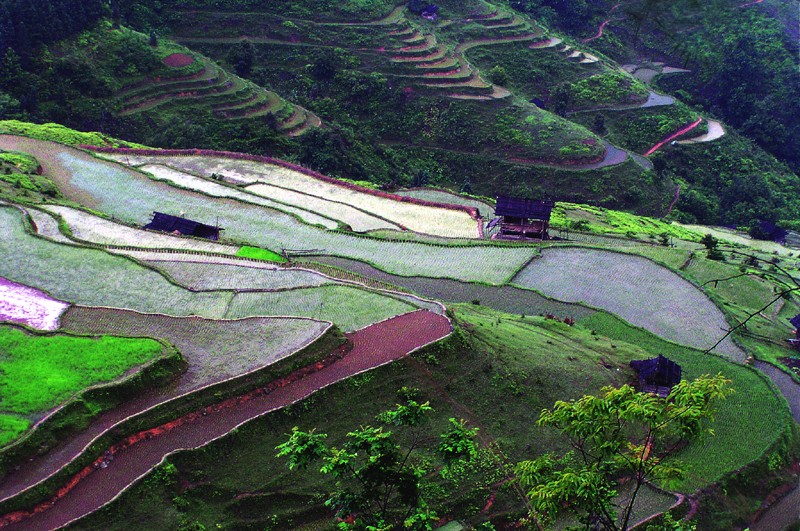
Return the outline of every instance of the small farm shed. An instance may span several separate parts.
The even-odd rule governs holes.
[[[496,204],[495,213],[500,219],[499,223],[500,227],[498,238],[521,239],[529,238],[543,240],[549,239],[549,226],[551,214],[555,204],[554,201],[523,198],[517,198],[505,196],[498,196]]]
[[[154,230],[179,235],[194,236],[204,238],[211,240],[218,240],[222,229],[216,226],[208,225],[181,217],[158,212],[154,212],[153,218],[151,222],[143,227],[145,229]]]
[[[645,360],[635,360],[630,362],[630,366],[638,373],[640,390],[647,393],[652,393],[662,397],[667,397],[673,386],[680,382],[681,378],[681,366],[662,355],[657,356],[659,357]]]

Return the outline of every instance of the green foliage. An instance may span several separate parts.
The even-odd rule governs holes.
[[[236,256],[280,263],[285,263],[286,259],[281,255],[270,250],[257,247],[247,246],[243,246],[237,251]]]
[[[627,384],[619,388],[605,387],[599,396],[588,395],[578,400],[556,402],[553,409],[543,411],[538,422],[539,426],[552,426],[568,438],[573,450],[561,456],[547,454],[532,461],[523,461],[516,466],[521,482],[527,489],[536,515],[545,521],[551,521],[565,509],[579,517],[584,524],[597,526],[602,529],[627,529],[638,491],[645,480],[670,483],[683,478],[686,474],[673,460],[666,460],[682,445],[714,433],[709,424],[713,421],[717,403],[731,393],[730,381],[721,375],[713,376],[704,375],[692,381],[683,380],[674,387],[667,398],[640,392]],[[616,478],[630,476],[634,486],[632,494],[622,507],[616,507]]]
[[[0,133],[28,136],[33,138],[70,145],[83,145],[142,148],[147,147],[137,144],[110,137],[102,133],[94,132],[81,132],[56,123],[37,124],[12,120],[2,120],[0,124]]]
[[[378,415],[376,419],[384,425],[402,427],[407,434],[407,448],[401,447],[400,437],[380,426],[362,426],[348,433],[346,442],[338,447],[325,445],[327,435],[301,431],[295,426],[287,441],[277,446],[277,457],[289,457],[289,469],[304,469],[316,461],[322,461],[321,473],[337,479],[336,490],[330,493],[325,504],[336,512],[342,529],[393,529],[399,527],[418,530],[430,530],[437,517],[424,500],[424,479],[430,469],[430,460],[414,455],[423,442],[428,415],[433,411],[428,402],[422,403],[407,398],[406,402]],[[477,428],[467,428],[465,422],[451,419],[451,429],[442,436],[443,441],[439,448],[447,460],[470,460],[475,454],[474,438]],[[405,387],[398,392],[402,397],[419,394]]]
[[[28,174],[35,173],[39,167],[38,161],[32,156],[28,154],[15,152],[4,152],[0,151],[0,168],[4,164],[8,164],[14,166],[17,171],[24,174]]]
[[[629,104],[646,100],[649,92],[644,84],[626,73],[618,71],[613,71],[591,76],[567,85],[568,96],[573,108],[594,107],[617,104]]]
[[[16,439],[26,431],[30,427],[31,423],[30,421],[24,418],[3,413],[5,414],[0,414],[0,447],[1,447]]]
[[[1,326],[0,332],[0,407],[3,411],[26,414],[42,412],[55,407],[90,385],[112,381],[136,366],[155,359],[163,350],[161,343],[148,339],[130,339],[110,336],[94,337],[81,337],[62,335],[33,335],[13,327]],[[17,436],[27,427],[28,421],[14,417],[2,416],[0,438],[8,442]]]

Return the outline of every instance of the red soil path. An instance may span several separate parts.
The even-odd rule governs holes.
[[[664,145],[674,139],[679,137],[695,128],[700,125],[703,119],[699,117],[696,121],[686,126],[685,126],[656,144],[643,154],[645,156],[649,156]]]
[[[178,68],[190,65],[194,62],[194,58],[189,55],[181,53],[173,53],[162,60],[164,64],[170,67]]]
[[[605,19],[600,25],[597,34],[591,37],[582,40],[583,43],[589,42],[598,38],[602,37],[604,28],[612,19]],[[609,14],[613,13],[620,5],[619,2],[613,6],[609,12]]]
[[[294,403],[329,385],[404,357],[413,351],[447,336],[453,328],[447,318],[425,310],[419,310],[383,321],[347,335],[353,350],[345,353],[339,352],[314,365],[305,367],[246,395],[224,401],[152,429],[133,435],[109,448],[102,456],[67,482],[53,498],[28,511],[20,511],[0,516],[0,529],[56,529],[91,513],[112,501],[137,480],[148,473],[168,455],[182,449],[197,448],[225,435],[246,422]]]

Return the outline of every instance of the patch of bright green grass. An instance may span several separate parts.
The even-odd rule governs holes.
[[[132,339],[109,336],[103,336],[94,338],[61,335],[43,336],[32,335],[16,328],[6,326],[0,328],[0,401],[0,410],[26,414],[49,410],[88,386],[101,382],[107,382],[120,377],[133,367],[154,359],[162,352],[162,344],[150,339]]]
[[[553,227],[564,228],[599,234],[616,234],[634,237],[643,237],[659,238],[662,234],[668,237],[694,242],[699,241],[703,235],[697,232],[657,219],[604,208],[574,203],[558,202],[554,208],[552,214],[551,223]]]
[[[16,171],[26,174],[37,172],[36,171],[39,166],[38,161],[32,156],[24,153],[12,152],[0,152],[0,166],[4,163],[15,167]]]
[[[285,263],[286,259],[281,255],[270,250],[251,246],[243,246],[237,251],[236,256],[241,257],[261,260],[281,263]]]
[[[4,414],[0,414],[0,447],[16,439],[30,427],[31,423],[26,419],[12,415]]]
[[[31,137],[36,139],[56,142],[69,145],[85,145],[142,148],[147,147],[141,145],[117,139],[98,132],[82,132],[54,123],[36,124],[14,120],[0,120],[0,134],[11,134]]]
[[[684,379],[693,379],[701,375],[721,373],[731,380],[735,393],[721,402],[713,427],[716,435],[688,446],[677,455],[688,471],[688,478],[676,487],[679,492],[690,492],[719,480],[723,475],[739,469],[756,460],[774,444],[791,424],[791,417],[785,400],[777,394],[766,378],[756,371],[747,367],[731,363],[722,358],[668,342],[642,329],[634,327],[610,314],[599,312],[578,321],[580,325],[615,340],[629,342],[648,350],[652,356],[662,354],[681,365]]]

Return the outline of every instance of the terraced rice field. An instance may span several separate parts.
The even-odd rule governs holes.
[[[127,155],[111,155],[110,158],[132,165],[140,165],[143,170],[174,181],[165,170],[159,169],[157,165],[166,166],[186,173],[208,177],[216,174],[235,184],[248,185],[246,189],[264,197],[275,197],[277,201],[297,207],[305,208],[310,196],[317,199],[312,208],[322,214],[364,227],[364,230],[404,227],[416,232],[449,237],[473,238],[478,236],[476,223],[467,212],[437,208],[402,202],[362,192],[323,181],[288,168],[251,161],[235,160],[219,157],[192,156],[172,157],[132,157],[126,162]],[[357,217],[353,207],[361,211]],[[347,211],[339,205],[352,207]],[[275,187],[285,189],[280,193]],[[317,210],[314,205],[319,206],[324,210]],[[199,189],[196,184],[188,187]]]
[[[113,447],[109,450],[115,458],[104,467],[89,467],[84,475],[78,476],[52,500],[44,503],[37,510],[4,516],[6,523],[16,521],[8,529],[32,529],[57,528],[98,509],[111,501],[135,481],[153,469],[165,456],[182,448],[197,448],[223,436],[244,423],[303,399],[322,388],[360,373],[407,356],[410,351],[447,336],[451,331],[450,322],[444,317],[422,311],[408,314],[371,326],[348,335],[354,349],[329,365],[303,368],[261,392],[255,392],[211,406],[149,431],[150,437],[141,436],[126,448]]]
[[[59,320],[61,315],[70,304],[55,299],[36,289],[16,283],[0,277],[0,322],[5,321],[26,325],[39,330],[56,330],[59,326]]]
[[[200,192],[215,197],[230,198],[286,212],[297,216],[306,223],[323,226],[328,229],[334,229],[338,227],[338,222],[328,217],[322,216],[312,211],[297,207],[287,203],[271,200],[265,195],[246,193],[234,188],[211,181],[186,172],[179,171],[169,167],[158,164],[148,164],[140,167],[139,169],[151,174],[156,178],[170,182],[180,187]]]
[[[219,225],[224,228],[226,238],[270,249],[318,249],[324,254],[337,255],[371,263],[380,269],[404,276],[420,276],[450,278],[499,284],[511,278],[535,253],[535,248],[526,246],[500,247],[478,244],[474,246],[437,246],[414,242],[393,242],[328,232],[301,223],[288,215],[254,205],[228,199],[210,197],[177,188],[148,178],[142,174],[109,162],[102,161],[66,146],[19,137],[0,136],[0,146],[14,146],[18,150],[33,152],[66,196],[84,205],[133,224],[143,224],[149,221],[153,211],[176,212],[185,211],[187,217],[219,216]]]
[[[130,337],[153,337],[166,340],[181,352],[188,364],[187,372],[181,375],[173,391],[175,396],[201,388],[216,382],[239,376],[276,362],[313,341],[329,327],[329,323],[300,318],[253,317],[235,320],[213,320],[197,317],[173,317],[141,313],[124,310],[75,306],[64,317],[63,328],[82,334],[101,334],[114,333]]]
[[[494,218],[494,208],[489,204],[485,202],[443,190],[419,188],[421,189],[413,189],[396,192],[396,194],[406,197],[411,197],[428,201],[449,204],[456,204],[476,208],[484,219],[490,219]]]
[[[409,302],[377,294],[369,291],[347,286],[333,285],[314,288],[300,288],[293,290],[291,294],[283,292],[245,292],[235,294],[224,317],[234,319],[246,316],[271,315],[300,316],[321,320],[332,321],[345,331],[352,331],[382,320],[419,309]]]
[[[209,320],[195,317],[177,318],[160,315],[150,315],[122,310],[76,306],[64,318],[64,328],[82,334],[105,334],[111,332],[137,337],[155,337],[168,341],[179,349],[188,363],[187,371],[169,388],[149,391],[112,410],[106,411],[93,420],[87,428],[71,438],[61,441],[59,445],[47,453],[24,462],[0,484],[0,499],[4,499],[44,479],[83,452],[85,446],[120,422],[149,408],[216,383],[251,372],[271,364],[310,344],[328,328],[329,324],[305,319],[253,318],[231,321]]]
[[[268,184],[255,184],[244,188],[249,192],[263,197],[272,198],[288,204],[298,205],[302,204],[314,211],[336,220],[348,226],[355,232],[366,232],[375,230],[386,229],[401,230],[397,224],[379,218],[351,205],[334,201],[330,201],[323,198]]]
[[[120,246],[130,246],[144,248],[171,249],[177,249],[235,255],[240,246],[223,245],[197,238],[181,237],[159,232],[142,230],[108,220],[77,209],[61,206],[47,205],[42,207],[47,211],[61,216],[68,226],[72,234],[76,239],[103,245]]]
[[[0,224],[4,238],[0,239],[0,275],[10,280],[41,289],[60,300],[91,306],[110,306],[128,308],[146,312],[156,312],[177,315],[201,315],[221,318],[231,297],[230,293],[217,292],[209,293],[193,293],[169,283],[162,275],[136,264],[128,259],[111,255],[102,251],[60,244],[29,235],[24,229],[21,211],[0,207]]]
[[[700,349],[710,348],[721,338],[729,327],[722,312],[696,287],[673,272],[642,257],[589,249],[568,248],[544,249],[541,257],[533,261],[512,280],[514,284],[537,290],[545,294],[567,302],[581,302],[613,313],[668,340]],[[714,350],[735,361],[742,362],[747,356],[728,338]]]
[[[34,208],[27,208],[25,210],[32,220],[34,226],[35,232],[39,235],[51,240],[64,243],[75,243],[61,233],[58,221],[50,214]]]
[[[175,261],[149,261],[148,264],[170,276],[175,282],[192,290],[235,290],[239,291],[256,290],[284,290],[305,287],[315,287],[334,282],[321,275],[312,272],[280,269],[276,267],[254,267],[250,265],[225,265],[199,262],[195,263]],[[195,257],[196,260],[202,260],[202,257]]]

